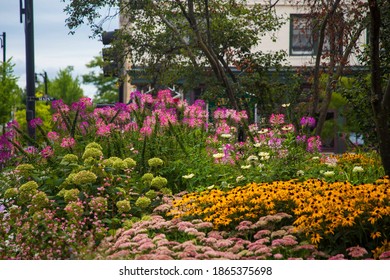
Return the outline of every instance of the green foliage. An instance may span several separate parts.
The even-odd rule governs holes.
[[[64,69],[60,69],[57,74],[57,75],[53,80],[48,83],[48,94],[52,97],[59,99],[63,99],[64,103],[69,105],[74,102],[78,101],[83,95],[83,91],[80,85],[79,77],[74,78],[72,77],[73,67],[69,66]]]
[[[91,84],[96,87],[97,91],[93,98],[95,103],[108,104],[117,102],[118,96],[117,78],[108,77],[104,77],[102,69],[104,64],[103,60],[101,56],[96,56],[86,65],[91,71],[87,74],[83,74],[82,79],[84,84]],[[99,69],[99,71],[95,71],[95,69]]]
[[[242,76],[250,76],[260,73],[264,69],[278,66],[284,61],[285,52],[270,53],[254,52],[253,47],[260,44],[263,36],[275,32],[281,25],[282,19],[277,17],[272,8],[265,4],[254,4],[249,6],[247,0],[233,1],[209,1],[206,8],[204,1],[169,1],[160,6],[160,1],[143,1],[140,8],[132,1],[128,2],[102,0],[98,1],[82,1],[69,3],[65,9],[68,15],[67,25],[73,32],[82,24],[88,24],[92,29],[95,35],[101,33],[103,23],[111,18],[107,16],[102,18],[97,11],[106,5],[119,7],[121,15],[131,20],[117,33],[116,40],[113,44],[118,51],[131,60],[133,66],[142,68],[142,71],[133,71],[133,81],[141,80],[150,82],[152,86],[169,85],[184,81],[184,89],[193,89],[206,84],[205,95],[212,98],[216,95],[227,98],[232,103],[232,96],[227,95],[226,90],[234,92],[236,97],[241,98],[241,93],[254,91],[254,87],[247,88],[245,83],[239,81]],[[240,71],[232,72],[227,66],[235,65]]]
[[[42,119],[43,123],[43,127],[42,128],[46,131],[50,131],[52,127],[52,123],[51,120],[52,118],[51,105],[47,103],[41,101],[35,103],[35,113],[36,117]],[[21,130],[26,131],[27,131],[26,110],[25,108],[21,109],[20,109],[15,112],[15,119],[20,125]],[[43,140],[42,136],[38,133],[36,134],[37,138]],[[43,93],[37,93],[36,96],[41,98],[42,94]]]
[[[16,108],[20,101],[22,91],[17,84],[18,78],[13,74],[14,64],[13,65],[10,58],[7,62],[0,64],[0,97],[1,101],[0,106],[0,125],[4,125],[11,120],[12,114]]]
[[[368,99],[367,95],[370,91],[370,76],[365,74],[352,78],[346,78],[342,80],[342,86],[340,89],[341,95],[348,101],[342,113],[346,116],[346,123],[347,131],[354,132],[359,135],[363,136],[366,146],[377,147],[377,139],[375,129],[375,123],[371,105]]]

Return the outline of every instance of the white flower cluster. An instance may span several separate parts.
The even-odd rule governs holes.
[[[260,160],[265,161],[263,160],[268,160],[270,158],[270,154],[267,152],[261,152],[258,154],[260,158]]]

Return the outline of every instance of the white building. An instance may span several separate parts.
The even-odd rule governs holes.
[[[317,45],[316,39],[313,38],[313,31],[306,22],[305,17],[303,17],[309,13],[303,6],[298,6],[291,0],[281,0],[277,1],[273,0],[251,0],[254,2],[259,3],[263,2],[268,4],[275,4],[276,16],[286,19],[285,23],[282,26],[276,33],[276,40],[273,40],[269,35],[262,40],[262,44],[258,46],[258,50],[266,52],[271,52],[275,50],[284,50],[288,56],[288,61],[291,66],[301,66],[305,65],[310,66],[314,65],[315,57],[315,53]],[[363,31],[358,41],[358,45],[361,46],[367,43],[367,36],[366,31]],[[355,55],[352,55],[349,60],[349,65],[353,66],[360,65]]]
[[[263,3],[266,5],[274,5],[275,11],[277,16],[284,19],[284,23],[278,31],[273,35],[262,37],[261,44],[254,50],[260,50],[264,52],[270,52],[284,50],[287,55],[287,64],[294,67],[305,66],[314,66],[317,44],[317,40],[313,30],[306,22],[307,21],[304,16],[308,14],[308,10],[301,6],[297,6],[296,1],[288,0],[249,0],[249,5],[252,3]],[[348,65],[353,66],[358,66],[359,62],[354,54],[349,57]],[[359,46],[363,45],[367,43],[367,36],[365,31],[363,31],[358,41]],[[125,92],[129,92],[136,88],[128,83],[125,87]],[[125,18],[121,16],[121,25],[125,25],[127,22]],[[128,62],[127,67],[130,68],[130,63]]]

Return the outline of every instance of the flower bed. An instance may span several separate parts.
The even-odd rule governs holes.
[[[2,172],[0,179],[0,258],[4,259],[165,258],[179,259],[190,258],[202,259],[225,258],[239,259],[334,258],[387,258],[389,248],[387,233],[389,229],[389,180],[384,175],[376,153],[335,155],[322,155],[320,138],[309,134],[315,120],[308,117],[288,121],[284,114],[272,114],[267,122],[248,125],[246,113],[223,108],[213,111],[211,123],[204,101],[198,100],[193,105],[173,100],[169,91],[162,91],[155,95],[132,93],[132,103],[94,109],[89,99],[83,99],[69,106],[59,101],[53,103],[53,122],[51,131],[45,131],[41,119],[35,119],[30,124],[38,133],[36,140],[26,135],[15,121],[10,123],[0,140]],[[238,141],[241,128],[248,127],[245,140]]]

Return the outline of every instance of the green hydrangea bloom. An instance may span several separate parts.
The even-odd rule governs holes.
[[[17,188],[10,188],[6,190],[4,194],[4,198],[7,199],[16,197],[18,194],[19,193]]]
[[[29,181],[21,186],[19,189],[19,194],[18,199],[20,203],[24,204],[30,201],[35,194],[37,193],[38,185],[35,181]]]
[[[118,208],[118,212],[121,213],[125,213],[130,211],[131,209],[130,202],[127,200],[121,200],[116,203],[116,207]]]
[[[154,176],[152,173],[146,173],[142,176],[141,180],[144,182],[149,182],[149,183],[153,180]]]
[[[157,193],[153,190],[149,190],[149,191],[145,193],[145,196],[151,199],[153,199],[157,197]]]
[[[33,165],[31,164],[21,164],[19,165],[14,169],[21,172],[27,172],[31,171],[35,169]]]
[[[136,165],[136,161],[131,158],[127,158],[123,160],[127,165],[127,168],[134,168]]]
[[[118,159],[116,160],[114,160],[112,167],[118,170],[124,170],[128,168],[126,162],[122,161],[124,160]]]
[[[97,160],[96,159],[92,157],[89,157],[84,160],[84,165],[87,166],[91,166],[95,164]]]
[[[160,176],[156,176],[158,177],[153,178],[151,182],[151,186],[156,187],[158,189],[160,189],[167,185],[168,182],[166,178]]]
[[[74,184],[79,185],[87,184],[91,183],[95,183],[97,179],[97,177],[93,172],[85,170],[82,170],[74,175],[73,180],[72,180]]]
[[[103,165],[107,166],[108,167],[113,167],[114,162],[118,160],[122,161],[123,160],[118,157],[110,157],[110,158],[103,160]]]
[[[76,173],[70,173],[63,183],[62,182],[61,187],[65,187],[68,186],[68,185],[73,183],[73,178],[75,177]]]
[[[103,154],[101,150],[96,148],[88,148],[87,150],[86,148],[82,156],[82,159],[85,160],[89,158],[93,158],[98,159],[103,156]]]
[[[122,223],[122,227],[126,230],[131,229],[134,223],[134,222],[130,220],[126,220]]]
[[[57,196],[64,197],[64,195],[67,190],[63,188],[63,189],[60,190],[57,194]]]
[[[149,215],[143,215],[141,219],[141,221],[148,221],[152,220],[152,217]]]
[[[141,208],[144,209],[148,207],[151,203],[151,199],[147,197],[140,197],[136,200],[135,204],[136,206]]]
[[[73,154],[66,154],[63,158],[60,163],[62,165],[66,165],[78,163],[78,156]]]
[[[155,157],[156,158],[152,158],[148,160],[148,165],[151,167],[158,167],[163,165],[164,163],[162,159]]]
[[[64,190],[63,195],[65,202],[67,202],[67,203],[72,201],[76,201],[78,198],[80,191],[77,189],[71,189],[69,190]]]
[[[107,211],[108,203],[107,204],[107,199],[104,197],[95,197],[93,198],[92,198],[88,205],[93,211],[98,212],[103,212]]]
[[[101,151],[103,150],[102,146],[99,144],[95,142],[90,142],[92,143],[87,144],[85,148],[85,150],[92,148],[99,149]]]
[[[162,194],[167,195],[172,195],[172,190],[168,188],[161,188],[160,190]]]
[[[33,197],[31,203],[32,203],[32,207],[36,210],[37,209],[41,209],[45,207],[49,204],[49,200],[46,194],[42,191],[38,191]]]

